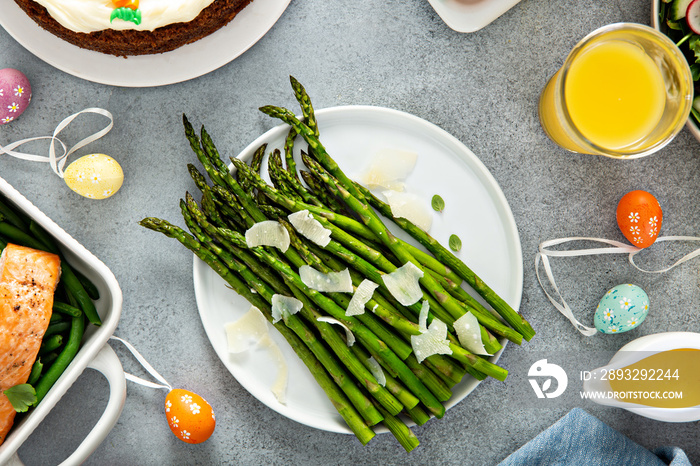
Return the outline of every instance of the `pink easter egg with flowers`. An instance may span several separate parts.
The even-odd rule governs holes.
[[[0,126],[15,120],[23,113],[28,106],[31,99],[31,87],[28,78],[21,72],[15,69],[10,68],[0,69]]]

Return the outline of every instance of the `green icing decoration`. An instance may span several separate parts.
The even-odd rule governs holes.
[[[141,12],[139,9],[133,10],[127,7],[122,7],[113,10],[110,17],[110,24],[115,19],[119,19],[132,22],[138,26],[141,22]]]

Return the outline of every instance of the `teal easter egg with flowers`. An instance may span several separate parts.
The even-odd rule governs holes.
[[[597,330],[605,334],[609,334],[622,333],[633,329],[640,325],[646,318],[649,310],[649,300],[648,296],[644,290],[638,286],[633,284],[623,284],[610,289],[601,299],[594,315],[594,324]]]

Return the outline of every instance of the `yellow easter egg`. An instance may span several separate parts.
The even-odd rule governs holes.
[[[124,176],[122,169],[118,162],[108,155],[102,154],[91,154],[82,157],[71,163],[64,172],[64,180],[70,189],[82,196],[93,199],[104,199],[109,197],[116,193],[122,185]]]

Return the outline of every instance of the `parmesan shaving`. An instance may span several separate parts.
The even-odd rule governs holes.
[[[249,311],[236,321],[227,323],[224,326],[226,332],[229,352],[233,354],[238,354],[252,349],[257,345],[268,350],[278,369],[276,378],[271,386],[271,390],[276,399],[282,404],[286,404],[286,393],[288,382],[288,367],[282,351],[268,333],[268,323],[260,310],[252,305]]]
[[[326,247],[330,243],[331,230],[327,229],[306,210],[302,210],[291,214],[287,217],[298,232],[309,240],[322,247]]]
[[[300,267],[299,271],[299,275],[303,283],[310,288],[323,292],[342,292],[353,293],[353,286],[349,271],[347,268],[339,272],[322,273],[310,266],[306,265]]]
[[[417,154],[413,152],[402,150],[385,148],[377,152],[372,159],[371,164],[361,177],[361,182],[370,189],[382,188],[400,191],[404,190],[404,183],[406,179],[414,169],[417,158]]]
[[[260,341],[260,345],[267,348],[270,352],[275,360],[278,368],[277,376],[271,387],[271,390],[273,394],[280,403],[286,405],[286,393],[288,381],[288,368],[286,361],[282,352],[278,345],[266,333]]]
[[[229,322],[224,324],[228,345],[228,351],[231,353],[241,353],[255,346],[268,333],[267,321],[260,310],[256,306],[251,306],[250,310],[237,320],[233,322]]]
[[[380,385],[385,386],[386,384],[386,376],[381,366],[375,358],[372,356],[367,360],[367,364],[371,373],[372,373],[377,381]]]
[[[393,216],[407,219],[426,232],[432,227],[433,214],[421,197],[411,193],[401,192],[393,190],[387,190],[382,193],[386,198],[391,210]]]
[[[273,319],[273,323],[277,323],[281,319],[297,313],[302,309],[303,303],[295,298],[278,294],[274,294],[271,299],[271,310]]]
[[[485,349],[482,339],[480,326],[478,320],[471,312],[468,312],[455,321],[453,325],[458,337],[460,344],[466,349],[475,354],[482,355],[490,355]]]
[[[428,315],[430,308],[430,306],[427,300],[423,300],[421,308],[419,315],[419,330],[423,333],[427,332],[428,328],[427,327],[427,321]]]
[[[344,324],[340,321],[336,319],[329,317],[317,317],[317,321],[341,326],[345,330],[346,338],[346,343],[348,347],[353,346],[356,340],[354,335],[350,329]]]
[[[356,289],[346,310],[345,316],[352,316],[364,314],[366,303],[372,298],[374,291],[379,285],[365,278]]]
[[[245,233],[246,243],[248,247],[263,246],[271,246],[279,248],[282,252],[286,252],[290,245],[290,240],[289,233],[283,225],[276,221],[269,220],[256,223],[249,228]]]
[[[410,262],[408,262],[393,272],[384,275],[383,280],[386,287],[395,299],[405,306],[409,306],[417,302],[423,297],[423,293],[420,287],[419,279],[423,277],[423,271]]]
[[[449,344],[449,340],[447,340],[447,325],[435,317],[426,332],[419,335],[411,335],[411,342],[412,348],[419,363],[429,356],[437,354],[453,354]]]

